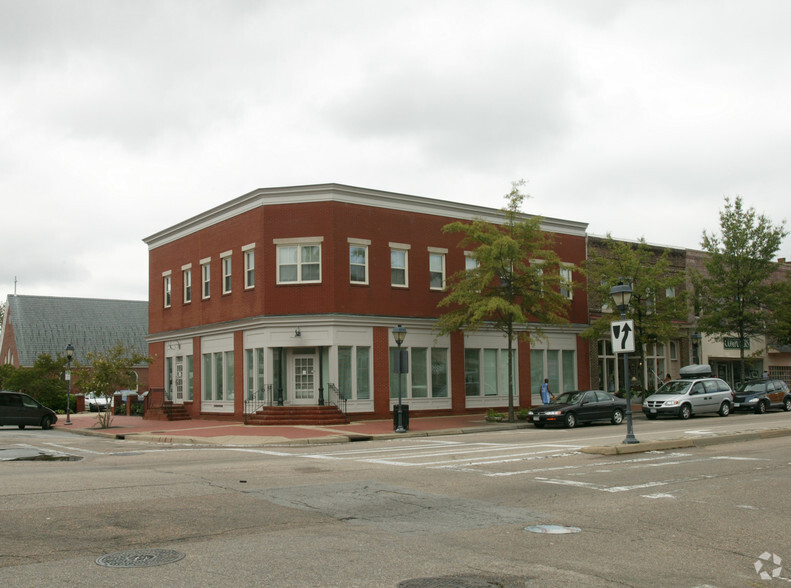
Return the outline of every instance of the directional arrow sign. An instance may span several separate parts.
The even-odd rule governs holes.
[[[615,321],[611,323],[611,342],[614,353],[633,353],[635,350],[634,325],[633,320],[624,320],[622,321]]]

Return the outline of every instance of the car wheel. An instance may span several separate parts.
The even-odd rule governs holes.
[[[690,405],[686,404],[683,404],[679,411],[679,418],[683,420],[686,420],[690,418],[692,413]]]
[[[755,408],[755,413],[758,414],[762,414],[766,413],[767,407],[766,408],[766,403],[762,401],[759,401]]]
[[[564,422],[566,427],[569,428],[574,428],[577,424],[577,419],[574,413],[570,412],[566,414]]]
[[[615,425],[619,425],[623,423],[624,417],[624,412],[620,409],[614,409],[611,419],[611,423]]]
[[[17,428],[21,429],[25,429],[25,426],[27,425],[21,424],[17,426],[19,427]]]
[[[44,416],[42,419],[41,424],[41,428],[45,430],[50,429],[51,429],[52,425],[52,417],[48,416]]]
[[[650,420],[654,420],[657,419],[658,414],[646,413],[646,417]]]
[[[730,414],[730,404],[727,402],[723,402],[718,412],[719,416],[726,417]]]
[[[538,429],[544,428],[545,424],[546,423],[542,423],[536,422],[537,423],[533,423],[536,428],[540,428]]]
[[[785,412],[791,411],[791,397],[787,398],[785,398],[784,401],[783,408]]]

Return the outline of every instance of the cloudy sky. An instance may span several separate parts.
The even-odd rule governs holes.
[[[334,182],[501,208],[512,179],[526,179],[526,213],[588,222],[590,233],[699,249],[702,230],[717,231],[725,196],[737,196],[777,223],[791,218],[791,2],[784,0],[438,0],[0,0],[0,192],[2,199],[0,293],[132,299],[147,299],[147,236],[256,188]],[[777,255],[791,258],[791,239]]]

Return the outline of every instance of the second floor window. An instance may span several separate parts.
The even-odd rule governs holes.
[[[222,258],[223,286],[223,294],[227,294],[231,292],[232,284],[231,280],[232,276],[232,259],[230,255],[228,255]]]
[[[350,283],[364,284],[368,284],[368,271],[367,256],[368,248],[366,244],[350,242],[349,248],[350,278]]]
[[[245,288],[250,289],[254,287],[255,279],[255,259],[254,250],[250,249],[244,252],[245,273]]]
[[[445,285],[445,252],[429,252],[429,266],[430,288],[440,290],[444,289]]]
[[[572,267],[561,266],[559,271],[560,271],[561,284],[560,289],[561,294],[568,299],[572,299]]]
[[[278,283],[317,283],[321,281],[321,244],[306,244],[304,245],[279,245],[277,249],[278,263],[278,274],[277,279]]]
[[[183,277],[184,299],[184,303],[191,303],[191,285],[191,268],[187,268],[183,270]]]
[[[171,305],[171,275],[164,275],[164,306],[168,309]]]
[[[391,244],[391,286],[408,287],[408,252],[407,248],[393,247]]]
[[[201,265],[202,285],[202,298],[206,299],[210,297],[210,263],[207,261]]]

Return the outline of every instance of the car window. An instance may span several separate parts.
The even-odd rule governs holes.
[[[685,394],[690,386],[690,382],[683,380],[674,380],[664,384],[657,392],[659,394]]]
[[[716,380],[719,386],[719,391],[731,392],[731,389],[729,385],[723,380],[720,379]]]
[[[694,394],[702,394],[704,391],[704,387],[702,382],[698,382],[693,385],[690,394],[696,395]]]
[[[766,388],[768,393],[774,392],[775,388],[774,383],[773,381],[768,381],[766,384]]]
[[[595,391],[596,396],[598,401],[601,402],[609,402],[610,400],[610,395],[603,391]]]
[[[32,408],[36,408],[38,407],[38,403],[32,398],[28,396],[22,396],[21,398],[23,403],[25,407]]]
[[[597,401],[595,393],[591,391],[588,391],[583,395],[582,402],[591,403],[591,402],[595,402]]]
[[[556,402],[560,404],[574,404],[578,403],[581,396],[581,392],[566,392],[557,397]]]
[[[788,387],[786,383],[781,380],[778,380],[774,383],[776,383],[776,389],[783,392],[787,392],[788,391]]]
[[[719,386],[717,380],[708,380],[703,383],[706,393],[713,393],[719,391]]]

